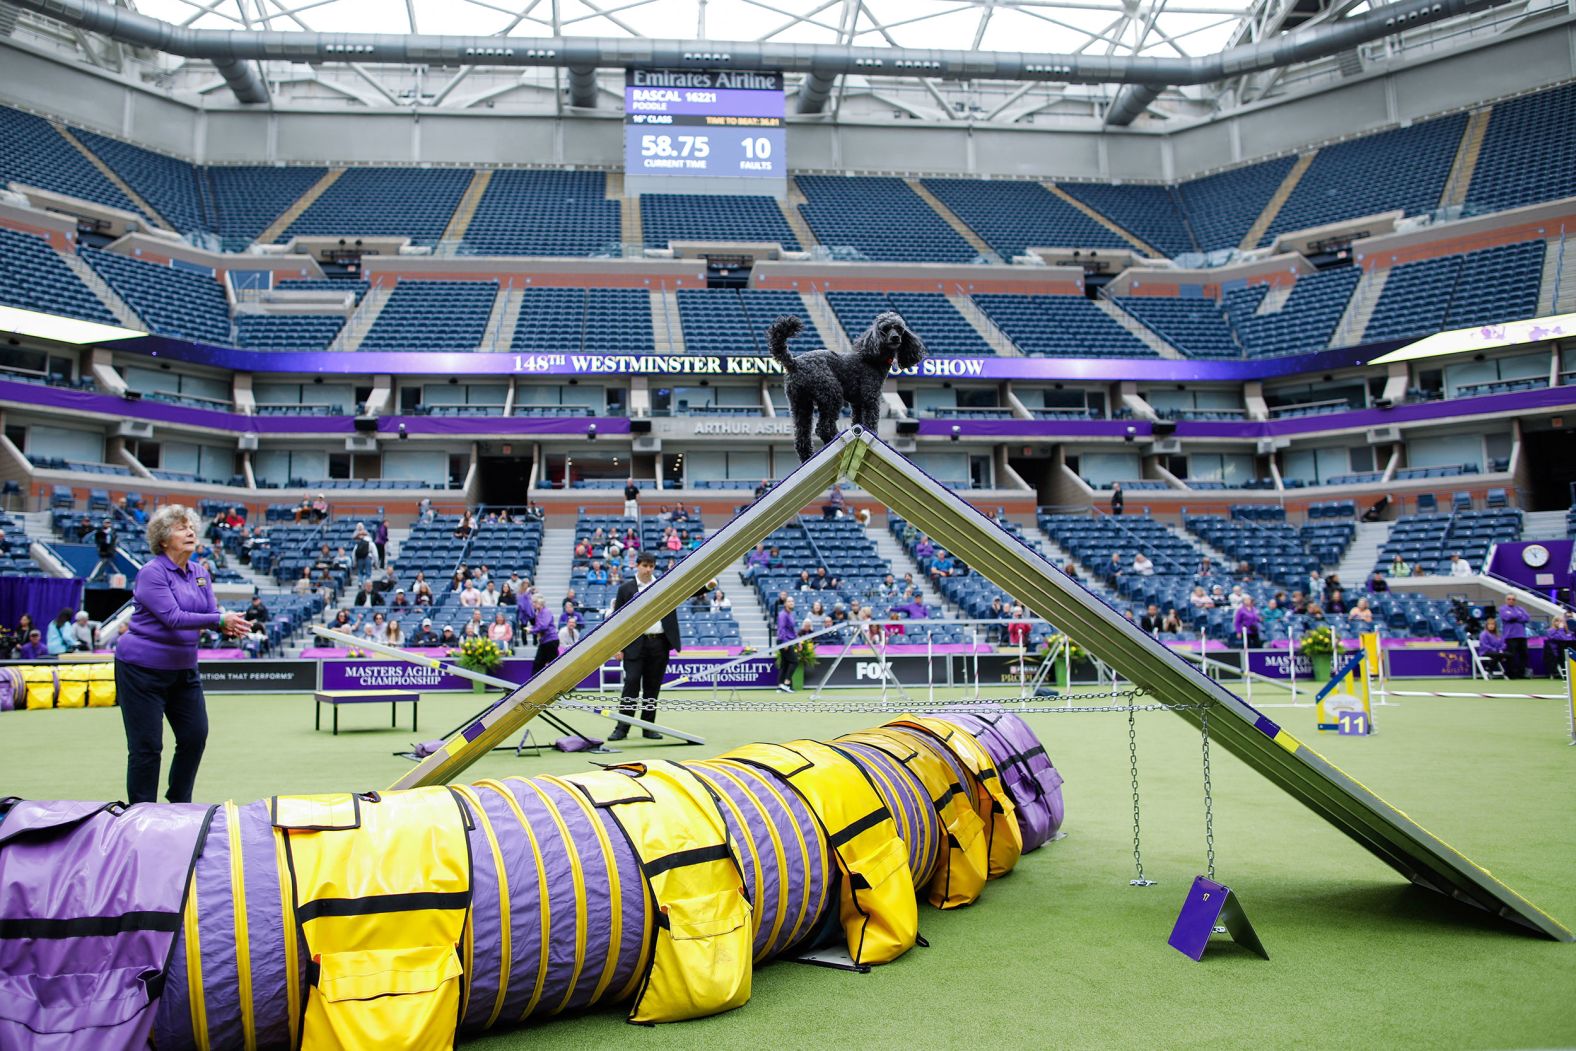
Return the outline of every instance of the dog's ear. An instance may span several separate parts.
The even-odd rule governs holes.
[[[927,356],[927,349],[922,339],[904,324],[904,339],[899,348],[896,358],[896,366],[901,369],[910,369],[918,366]]]

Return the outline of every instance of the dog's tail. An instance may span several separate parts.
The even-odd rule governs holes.
[[[771,356],[782,365],[786,372],[794,369],[794,358],[788,348],[789,341],[803,330],[803,321],[798,316],[785,315],[777,318],[772,322],[767,331],[767,344]]]

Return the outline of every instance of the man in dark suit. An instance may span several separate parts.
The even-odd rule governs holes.
[[[620,712],[627,717],[636,717],[637,699],[642,701],[639,717],[648,722],[655,722],[656,706],[670,654],[683,646],[676,609],[668,612],[621,652],[624,675]],[[636,575],[619,586],[614,605],[614,614],[655,583],[655,553],[642,551],[636,560]],[[628,725],[620,723],[609,736],[609,740],[622,740],[628,735]],[[645,728],[643,737],[660,740],[661,733]],[[698,591],[697,595],[705,594],[717,585],[713,580]]]

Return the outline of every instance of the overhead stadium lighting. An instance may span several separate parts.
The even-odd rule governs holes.
[[[109,325],[8,306],[0,306],[0,330],[12,334],[49,340],[61,343],[80,345],[108,342],[147,336],[146,332],[114,325]]]
[[[1438,333],[1404,346],[1370,361],[1371,366],[1496,349],[1511,346],[1531,345],[1555,339],[1576,337],[1576,313],[1572,313],[1499,324],[1477,326]]]

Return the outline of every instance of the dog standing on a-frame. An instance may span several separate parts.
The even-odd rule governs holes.
[[[789,341],[803,329],[803,320],[793,315],[776,318],[767,331],[769,353],[784,367],[786,392],[795,429],[795,450],[801,462],[811,457],[811,425],[823,445],[835,439],[843,405],[851,406],[853,423],[875,433],[880,413],[881,390],[892,368],[914,368],[926,357],[925,345],[896,312],[882,312],[846,352],[822,349],[795,356],[788,349]]]

